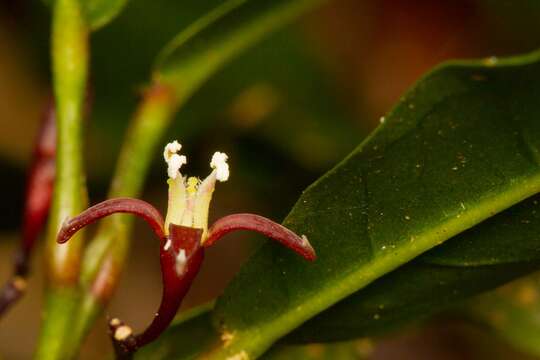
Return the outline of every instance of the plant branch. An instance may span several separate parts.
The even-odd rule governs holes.
[[[60,247],[56,243],[56,234],[64,220],[80,212],[86,205],[87,197],[82,158],[83,149],[82,142],[82,123],[85,99],[88,65],[88,30],[78,0],[56,0],[53,9],[52,46],[51,51],[53,70],[53,83],[57,115],[57,155],[56,160],[57,168],[53,200],[46,242],[46,266],[47,282],[46,301],[40,339],[36,356],[39,359],[66,359],[71,357],[72,351],[70,337],[74,313],[78,299],[78,283],[80,270],[81,244],[80,238],[76,238],[67,246]]]

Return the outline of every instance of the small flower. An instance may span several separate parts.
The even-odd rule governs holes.
[[[224,182],[228,180],[230,174],[227,154],[220,152],[215,152],[210,162],[211,172],[203,181],[195,177],[186,177],[181,174],[180,169],[187,161],[186,157],[178,154],[182,147],[180,143],[175,141],[166,145],[164,151],[164,159],[168,166],[168,209],[165,220],[153,206],[141,200],[129,198],[119,198],[107,200],[91,207],[79,215],[65,222],[59,232],[57,240],[61,244],[67,241],[80,229],[97,220],[115,213],[130,213],[144,219],[150,226],[160,241],[160,255],[163,284],[163,293],[160,306],[152,322],[144,332],[136,335],[125,331],[128,327],[117,319],[110,320],[110,326],[113,343],[118,355],[124,355],[132,353],[142,346],[154,340],[168,327],[199,270],[204,257],[204,248],[211,246],[228,233],[238,230],[249,230],[258,232],[277,241],[310,261],[315,260],[316,255],[305,235],[299,236],[290,230],[262,216],[244,213],[226,216],[216,221],[212,226],[208,227],[208,214],[213,192],[217,181]]]

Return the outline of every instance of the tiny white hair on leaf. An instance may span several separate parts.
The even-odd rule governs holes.
[[[177,176],[182,165],[185,165],[187,162],[187,158],[183,155],[176,154],[181,150],[182,146],[179,142],[175,140],[174,142],[168,143],[165,147],[163,155],[166,162],[168,166],[167,173],[168,173],[168,177],[175,180]]]
[[[187,260],[186,253],[184,249],[180,249],[179,253],[177,255],[175,260],[176,264],[176,271],[178,275],[182,275],[184,271],[185,266],[187,262]]]
[[[230,174],[229,170],[229,166],[227,162],[228,157],[225,153],[219,152],[215,152],[212,157],[210,164],[211,168],[216,170],[216,180],[223,182],[228,180]]]

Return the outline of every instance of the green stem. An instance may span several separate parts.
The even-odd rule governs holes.
[[[75,306],[78,300],[78,282],[80,269],[81,243],[80,236],[65,245],[60,246],[56,244],[56,235],[60,225],[65,219],[78,213],[86,206],[87,198],[82,158],[82,123],[88,67],[88,30],[83,18],[78,0],[56,0],[53,11],[52,46],[51,51],[53,67],[54,92],[56,101],[57,123],[57,165],[54,195],[46,242],[46,255],[47,283],[45,308],[40,338],[36,355],[36,359],[69,359],[71,352],[69,342]]]

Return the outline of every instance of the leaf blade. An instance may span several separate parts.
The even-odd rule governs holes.
[[[362,336],[373,336],[393,330],[408,322],[421,320],[439,311],[460,305],[468,298],[477,294],[491,289],[538,269],[540,256],[540,244],[536,239],[536,235],[540,229],[540,220],[536,215],[540,196],[537,195],[517,205],[462,233],[393,272],[382,277],[369,286],[343,300],[311,319],[287,337],[288,342],[325,341],[344,340]],[[523,221],[530,219],[529,228],[516,234],[516,229],[523,225]],[[496,248],[500,251],[498,257],[493,257]],[[448,259],[444,259],[445,250],[448,250]],[[458,249],[462,262],[458,262]],[[476,261],[476,257],[480,257],[480,261]]]
[[[536,153],[540,130],[534,119],[540,115],[531,105],[538,101],[538,93],[533,86],[524,86],[516,93],[517,83],[539,77],[538,53],[525,57],[506,60],[494,67],[491,63],[458,63],[442,66],[426,77],[401,101],[385,123],[343,162],[308,189],[284,223],[301,234],[308,234],[319,255],[319,263],[310,268],[269,245],[265,246],[252,258],[218,301],[213,317],[223,333],[235,334],[235,339],[225,347],[210,353],[211,358],[220,359],[245,351],[251,356],[258,356],[276,340],[309,318],[433,247],[538,192],[540,178]],[[258,304],[252,312],[249,307],[252,303]],[[324,209],[318,213],[309,213],[313,209]],[[378,175],[387,170],[385,177]]]

